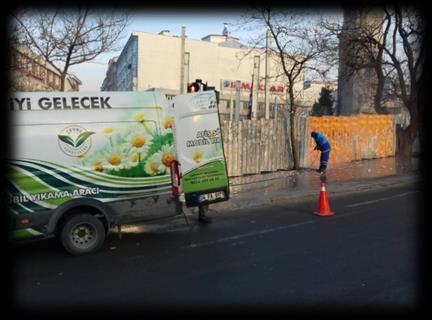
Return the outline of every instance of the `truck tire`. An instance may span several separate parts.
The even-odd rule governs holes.
[[[77,215],[73,215],[65,220],[60,231],[61,242],[65,250],[72,255],[82,255],[96,252],[101,248],[104,243],[106,234],[102,221],[93,215],[89,214],[79,214]]]

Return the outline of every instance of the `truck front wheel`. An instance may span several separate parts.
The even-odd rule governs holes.
[[[62,226],[60,234],[62,244],[66,251],[73,255],[81,255],[95,252],[101,248],[105,240],[105,229],[101,220],[90,214],[80,214],[78,215],[74,215],[66,219]]]

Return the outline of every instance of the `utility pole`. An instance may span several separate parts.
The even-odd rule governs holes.
[[[253,72],[252,91],[252,112],[251,119],[256,119],[257,117],[258,96],[259,79],[259,75],[260,57],[258,56],[254,56]]]
[[[269,76],[270,62],[271,42],[271,34],[270,29],[267,29],[266,40],[266,50],[265,71],[265,119],[269,119],[269,112],[270,114],[269,105],[269,101],[270,97],[269,92]]]
[[[184,63],[183,80],[184,88],[183,86],[184,92],[184,93],[187,92],[187,87],[189,83],[189,76],[190,58],[190,54],[189,52],[185,52],[184,55]]]
[[[229,120],[232,121],[234,117],[234,103],[233,94],[231,90],[230,97],[230,102],[229,100],[230,108],[230,116]]]
[[[185,94],[187,91],[187,82],[185,82],[185,44],[186,30],[185,26],[182,26],[181,31],[181,38],[180,67],[180,94]]]
[[[235,120],[238,121],[239,121],[240,115],[240,96],[241,82],[242,81],[238,80],[236,82],[236,89],[235,112]]]

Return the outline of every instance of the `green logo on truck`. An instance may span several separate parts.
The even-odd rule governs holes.
[[[62,151],[69,156],[74,157],[78,157],[84,155],[91,147],[91,140],[90,136],[95,132],[88,131],[80,126],[73,125],[65,128],[58,134],[59,142],[59,146]]]

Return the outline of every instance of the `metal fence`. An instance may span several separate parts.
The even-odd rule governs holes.
[[[290,148],[287,138],[287,130],[289,130],[284,119],[269,119],[271,120],[260,119],[260,120],[222,121],[222,128],[223,140],[228,172],[228,176],[240,176],[250,174],[257,174],[263,172],[269,172],[288,169],[292,167],[292,157],[290,157]]]
[[[358,160],[394,156],[395,152],[395,130],[393,117],[389,115],[383,115],[343,117],[310,117],[303,115],[297,115],[295,122],[295,143],[298,154],[300,167],[307,168],[316,165],[318,153],[312,154],[314,143],[310,136],[310,131],[315,130],[324,133],[329,139],[332,146],[331,165]],[[222,122],[222,131],[225,154],[229,176],[240,176],[265,172],[273,172],[279,170],[288,170],[293,168],[293,160],[291,146],[289,138],[290,127],[286,116],[276,119],[268,119],[232,121],[228,120]]]

